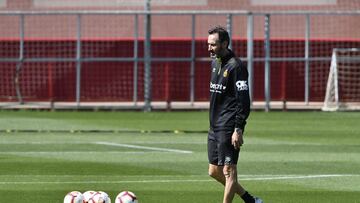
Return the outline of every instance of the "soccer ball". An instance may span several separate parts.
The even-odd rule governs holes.
[[[102,191],[88,191],[84,193],[84,197],[85,203],[111,203],[111,200],[107,193],[106,193]]]
[[[95,203],[111,203],[111,200],[109,196],[106,192],[100,191],[98,191],[96,195],[94,197],[95,201],[96,200],[98,201]]]
[[[120,193],[119,193],[116,198],[115,203],[138,203],[138,201],[136,195],[132,192],[128,191],[124,191]]]
[[[84,198],[82,193],[78,191],[73,191],[71,192],[70,192],[66,195],[64,199],[64,203],[84,203]]]
[[[84,202],[87,203],[88,203],[91,198],[92,200],[92,198],[96,192],[97,191],[87,191],[83,193],[84,198]]]

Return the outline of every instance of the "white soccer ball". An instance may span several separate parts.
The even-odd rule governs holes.
[[[90,202],[88,201],[91,200],[96,193],[96,191],[87,191],[83,193],[84,198],[84,202],[86,203]]]
[[[129,191],[124,191],[120,193],[119,193],[116,198],[115,203],[138,203],[137,197],[136,196],[133,192]]]
[[[70,192],[66,195],[64,199],[64,203],[84,203],[84,198],[82,193],[78,191],[73,191],[71,192]]]
[[[98,201],[97,203],[111,203],[111,200],[109,196],[106,192],[100,191],[98,191],[98,195],[97,195],[94,197],[99,196]],[[102,202],[100,201],[103,200]]]
[[[111,203],[111,200],[107,193],[106,193],[102,191],[87,191],[86,194],[85,193],[83,194],[86,195],[85,202],[86,203]]]

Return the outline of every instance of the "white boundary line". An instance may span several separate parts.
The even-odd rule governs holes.
[[[165,153],[169,151],[150,151],[152,152],[144,151],[27,151],[21,152],[15,151],[17,152],[12,151],[8,151],[6,152],[0,152],[0,154],[20,155],[55,155],[78,154],[132,154],[159,153]],[[188,152],[191,153],[193,152]]]
[[[55,145],[62,144],[74,145],[79,144],[97,144],[97,143],[85,141],[2,141],[0,144],[1,145],[10,145],[8,144],[16,145],[31,144],[36,145],[40,145],[57,144]],[[190,141],[186,142],[182,141],[183,142],[165,141],[133,141],[130,143],[135,144],[172,144],[176,143],[177,144],[182,144],[205,145],[206,143],[202,141]]]
[[[111,146],[123,147],[128,148],[141,149],[145,150],[160,151],[170,152],[181,153],[189,154],[190,153],[194,153],[191,151],[181,150],[165,148],[149,147],[141,146],[137,145],[121,144],[117,143],[103,142],[95,142],[95,144]]]
[[[317,175],[293,175],[277,176],[273,176],[265,177],[267,176],[259,177],[245,178],[241,178],[241,180],[281,180],[300,179],[306,179],[323,178],[342,177],[360,177],[360,174],[319,174]]]
[[[54,182],[48,181],[24,181],[18,182],[0,181],[0,185],[28,185],[51,184],[110,184],[133,183],[173,183],[196,182],[208,182],[215,181],[210,178],[205,179],[185,179],[181,180],[181,179],[172,180],[168,179],[152,180],[130,180],[108,181],[52,181]],[[241,176],[240,180],[245,181],[263,181],[280,180],[303,179],[329,178],[348,177],[360,177],[360,174],[320,174],[318,175],[286,175],[282,176],[276,175],[272,176],[272,175],[245,176]]]

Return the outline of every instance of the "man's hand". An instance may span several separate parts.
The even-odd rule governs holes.
[[[232,135],[232,145],[233,145],[235,149],[240,149],[240,148],[243,144],[244,143],[243,139],[243,135],[242,130],[236,129],[235,130]]]

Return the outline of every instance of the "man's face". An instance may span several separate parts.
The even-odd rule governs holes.
[[[210,54],[210,57],[214,58],[217,57],[221,57],[223,55],[224,51],[226,48],[226,42],[220,43],[219,36],[218,32],[213,34],[210,34],[208,37],[208,50]]]

